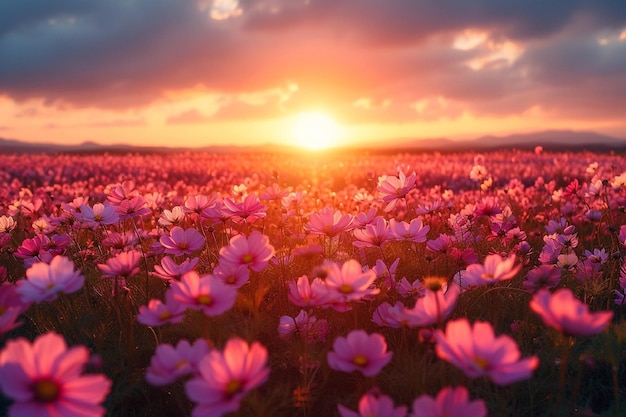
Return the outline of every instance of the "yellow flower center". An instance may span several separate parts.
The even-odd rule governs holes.
[[[251,263],[254,259],[254,258],[251,254],[247,254],[242,257],[242,262],[246,264]]]
[[[0,316],[4,314],[7,310],[4,306],[0,305]]]
[[[353,292],[353,288],[349,285],[348,284],[344,284],[339,287],[339,291],[344,294],[349,294]]]
[[[50,380],[45,379],[35,382],[33,389],[36,401],[45,403],[52,402],[58,399],[60,395],[60,389],[59,385],[55,382]]]
[[[358,354],[354,357],[353,362],[355,365],[363,367],[364,366],[368,363],[368,358],[361,354]]]
[[[166,320],[171,318],[172,316],[172,314],[168,311],[164,311],[159,315],[159,319],[162,320]]]
[[[490,273],[482,273],[480,277],[484,279],[493,279],[494,277],[494,275]]]
[[[208,306],[212,304],[213,302],[211,295],[203,294],[197,297],[197,300],[198,304]]]
[[[226,386],[225,390],[227,395],[232,396],[236,394],[242,390],[242,385],[240,381],[236,380],[230,380]]]
[[[472,359],[476,365],[483,370],[484,370],[488,367],[489,363],[489,362],[487,359],[479,357],[476,357]]]
[[[188,242],[181,242],[178,244],[178,248],[183,250],[187,249],[189,245],[188,246]]]

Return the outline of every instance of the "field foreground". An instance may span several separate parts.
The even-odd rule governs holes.
[[[1,155],[0,164],[0,415],[19,416],[345,416],[626,416],[626,157],[611,154],[536,152],[496,151],[487,153],[360,155],[241,155],[193,154]]]

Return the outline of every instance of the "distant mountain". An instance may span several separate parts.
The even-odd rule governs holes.
[[[405,138],[366,143],[360,145],[335,148],[332,152],[340,153],[346,151],[362,150],[379,152],[412,151],[439,151],[443,152],[466,151],[486,151],[496,149],[508,149],[512,148],[532,150],[538,145],[547,150],[586,150],[606,152],[613,151],[626,152],[626,139],[617,138],[592,132],[582,132],[562,130],[551,130],[524,134],[514,134],[506,136],[487,135],[468,140],[453,140],[445,138],[435,138],[415,139]],[[57,153],[61,152],[78,153],[144,153],[205,152],[230,154],[235,153],[286,153],[301,152],[301,148],[270,143],[240,146],[230,145],[215,145],[198,148],[182,147],[141,146],[122,144],[103,145],[93,142],[86,142],[76,145],[66,145],[25,142],[13,139],[0,139],[0,152],[19,153]]]
[[[617,138],[592,132],[582,132],[562,130],[551,130],[524,134],[515,134],[504,136],[487,135],[468,140],[429,139],[423,140],[416,139],[410,142],[405,142],[405,146],[417,149],[433,149],[445,151],[454,150],[481,150],[515,148],[520,149],[532,149],[538,146],[554,150],[561,149],[568,150],[577,149],[600,150],[606,151],[611,150],[626,150],[626,139]]]

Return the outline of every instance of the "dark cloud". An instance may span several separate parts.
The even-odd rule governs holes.
[[[149,0],[60,0],[53,2],[25,0],[0,3],[0,92],[14,99],[43,98],[50,105],[136,108],[163,97],[164,92],[201,86],[204,91],[224,94],[253,93],[295,82],[300,88],[287,102],[252,105],[236,100],[224,104],[211,119],[193,109],[172,117],[168,123],[197,123],[220,119],[276,117],[283,111],[295,111],[317,106],[333,108],[347,119],[371,121],[373,117],[395,122],[434,118],[439,113],[453,118],[463,113],[497,115],[518,114],[537,105],[557,115],[616,115],[626,82],[626,42],[615,39],[626,26],[626,4],[623,0],[569,1],[435,0],[241,0],[242,16],[222,21],[211,21],[208,11],[193,1]],[[513,41],[521,50],[518,60],[492,59],[477,70],[466,65],[472,60],[486,59],[494,46]],[[452,49],[453,38],[466,29],[488,33],[485,43],[467,51]],[[352,105],[364,97],[377,104],[366,108]],[[600,45],[598,38],[613,36],[608,44]]]

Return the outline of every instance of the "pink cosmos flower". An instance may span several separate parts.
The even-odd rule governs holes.
[[[165,295],[165,303],[158,299],[151,299],[148,304],[148,306],[140,306],[137,316],[137,321],[142,324],[149,326],[159,326],[170,323],[179,323],[183,321],[187,307],[188,306],[173,299],[173,294],[170,288]]]
[[[386,221],[383,217],[377,216],[372,223],[368,224],[362,229],[354,229],[353,232],[354,238],[353,245],[359,248],[372,247],[382,247],[393,239],[393,233],[388,227]]]
[[[327,358],[329,366],[335,370],[345,372],[359,371],[364,375],[370,377],[378,374],[389,362],[393,356],[393,352],[388,352],[386,340],[381,334],[375,333],[368,335],[364,330],[354,330],[349,333],[347,337],[338,337],[333,344],[333,350],[329,352]]]
[[[305,310],[301,310],[296,317],[286,316],[282,316],[280,319],[278,329],[278,333],[281,338],[288,338],[295,334],[303,338],[308,343],[314,343],[320,341],[324,341],[329,329],[328,321],[324,319],[319,320],[314,316],[310,316]]]
[[[129,199],[125,199],[119,202],[119,204],[115,205],[115,211],[121,221],[125,220],[130,219],[134,217],[138,217],[145,216],[151,213],[151,211],[147,204],[146,200],[142,196],[138,195]]]
[[[613,317],[613,311],[604,311],[593,313],[589,313],[589,306],[575,298],[571,290],[566,288],[562,288],[552,294],[547,290],[543,289],[534,295],[530,302],[530,308],[541,317],[545,324],[556,329],[564,334],[572,336],[587,336],[603,332]]]
[[[388,267],[382,259],[377,259],[375,264],[372,269],[375,271],[377,278],[382,280],[382,284],[388,289],[396,287],[397,284],[396,279],[396,271],[399,264],[400,258],[396,258],[396,260]]]
[[[534,292],[542,288],[555,288],[560,283],[561,277],[561,270],[554,265],[544,264],[546,265],[540,265],[528,271],[527,278],[523,281],[522,286],[526,291]]]
[[[166,256],[161,259],[160,265],[154,265],[154,270],[153,275],[165,280],[179,280],[181,276],[195,268],[200,259],[197,257],[184,260],[181,264],[177,264],[175,260],[170,257]]]
[[[487,417],[487,409],[483,400],[470,401],[467,388],[460,386],[455,388],[451,387],[445,387],[437,394],[436,399],[428,395],[423,395],[414,400],[412,406],[412,412],[408,417]]]
[[[262,271],[267,265],[275,252],[274,247],[269,242],[269,237],[262,234],[255,230],[247,237],[243,235],[238,235],[232,238],[229,245],[220,249],[220,264],[225,263],[233,264],[238,266],[245,265],[256,272]]]
[[[451,363],[471,378],[486,376],[498,385],[507,385],[531,377],[533,370],[537,368],[539,360],[536,356],[520,359],[521,354],[517,345],[513,339],[507,335],[495,336],[491,323],[478,321],[472,327],[467,319],[463,318],[448,322],[445,333],[440,330],[435,331],[436,351],[438,357]]]
[[[392,398],[386,395],[381,394],[373,390],[362,396],[358,404],[358,412],[355,412],[342,405],[338,405],[338,410],[341,416],[342,417],[405,417],[407,410],[406,406],[395,407],[394,403]]]
[[[236,337],[228,340],[223,351],[215,350],[210,351],[199,363],[198,375],[185,384],[185,389],[188,397],[197,404],[192,411],[192,417],[217,417],[237,410],[241,401],[247,393],[261,385],[268,379],[270,370],[267,365],[268,352],[266,348],[258,342],[254,342],[250,345],[242,339]]]
[[[110,205],[105,205],[101,203],[95,203],[93,208],[86,205],[80,205],[81,215],[81,222],[89,227],[115,224],[119,221],[119,217],[115,210],[115,207]]]
[[[36,263],[41,262],[49,263],[55,255],[47,250],[47,247],[50,239],[44,235],[38,235],[34,237],[25,239],[14,254],[15,257],[24,260],[24,268],[29,268]]]
[[[257,195],[255,194],[249,194],[241,203],[237,203],[233,198],[225,198],[223,202],[224,204],[222,212],[226,217],[232,219],[234,222],[239,223],[245,221],[249,223],[253,223],[259,219],[265,217],[268,207],[261,203]]]
[[[173,282],[170,290],[172,293],[172,300],[183,304],[190,308],[201,311],[208,316],[217,316],[231,309],[234,305],[237,291],[234,287],[226,285],[220,280],[211,275],[199,275],[194,271],[190,271],[181,277],[181,280]]]
[[[36,338],[32,344],[25,339],[21,338],[9,341],[0,353],[0,387],[5,395],[15,401],[9,408],[9,417],[39,416],[44,417],[98,417],[105,415],[105,409],[100,405],[108,394],[112,383],[103,375],[80,375],[89,358],[88,349],[83,346],[67,347],[65,340],[57,334],[50,332]]]
[[[174,226],[170,231],[170,235],[162,235],[159,240],[160,244],[165,248],[165,253],[172,254],[176,256],[185,255],[190,255],[195,251],[199,249],[204,245],[205,241],[204,237],[196,229],[192,228],[184,229],[179,226]]]
[[[206,340],[199,339],[191,345],[187,340],[180,340],[175,347],[169,344],[160,344],[156,349],[153,355],[149,366],[146,371],[145,377],[147,382],[153,385],[162,386],[170,384],[174,382],[178,379],[189,374],[197,374],[200,361],[209,353],[210,349]]]
[[[172,226],[180,226],[184,222],[186,217],[186,213],[181,206],[175,206],[170,210],[164,209],[160,216],[158,220],[158,224],[165,227]]]
[[[26,278],[17,282],[17,287],[16,291],[21,297],[24,302],[34,302],[38,303],[43,301],[50,302],[56,300],[60,292],[68,294],[75,292],[82,288],[85,279],[80,270],[74,270],[74,264],[69,258],[62,256],[56,255],[49,264],[41,262],[35,264],[26,271]]]
[[[394,219],[391,219],[389,223],[389,227],[396,239],[404,241],[417,242],[425,242],[430,228],[428,225],[424,226],[420,218],[415,218],[409,223],[404,221],[398,222]]]
[[[301,307],[312,307],[322,305],[326,299],[326,289],[325,285],[320,278],[314,278],[312,282],[310,282],[308,276],[304,275],[298,278],[295,283],[292,281],[288,282],[289,289],[288,300],[295,305]]]
[[[325,235],[329,237],[333,237],[338,235],[341,233],[352,229],[353,218],[348,214],[343,214],[338,210],[333,211],[333,209],[329,207],[325,207],[318,213],[314,213],[309,217],[309,222],[306,226],[312,235]]]
[[[444,293],[444,288],[437,291],[433,291],[429,289],[425,290],[424,297],[418,298],[413,309],[404,309],[404,315],[406,318],[406,322],[409,327],[424,327],[439,323],[446,319],[453,311],[457,303],[460,292],[460,287],[452,282]]]
[[[364,272],[361,265],[358,261],[351,259],[344,263],[340,268],[338,264],[334,263],[329,265],[328,274],[324,282],[327,290],[332,299],[339,299],[346,302],[358,300],[362,300],[365,297],[376,295],[381,291],[377,288],[371,288],[376,278],[376,273],[372,270],[368,270]]]
[[[484,265],[476,264],[469,265],[463,273],[462,271],[461,281],[464,286],[477,286],[488,285],[496,282],[513,278],[521,270],[521,265],[513,266],[516,258],[514,254],[510,256],[505,260],[498,254],[486,255]]]
[[[30,304],[31,303],[24,303],[19,296],[14,285],[7,282],[4,282],[0,287],[0,335],[19,326],[21,323],[17,321],[18,316],[27,310]]]
[[[408,193],[415,187],[417,177],[415,172],[408,176],[400,169],[397,177],[393,176],[381,176],[379,179],[377,188],[383,202],[387,203],[384,209],[385,212],[393,211],[396,206],[401,199],[405,198]]]
[[[393,306],[386,302],[384,302],[377,307],[373,314],[372,321],[381,327],[399,328],[405,325],[407,319],[404,313],[405,308],[403,303],[401,301],[397,301]]]
[[[193,195],[195,196],[190,196],[185,200],[183,210],[184,208],[185,213],[190,214],[194,213],[199,216],[202,212],[202,211],[212,206],[216,203],[216,195],[209,196],[201,195]]]
[[[226,284],[234,287],[235,288],[239,288],[246,284],[249,280],[250,272],[246,265],[239,265],[227,263],[217,264],[213,272],[214,276],[219,279]]]
[[[102,271],[102,278],[113,278],[118,277],[127,278],[136,274],[139,272],[139,262],[141,261],[142,257],[141,253],[135,250],[133,250],[126,252],[120,252],[112,258],[108,259],[105,264],[98,264],[98,268]]]

